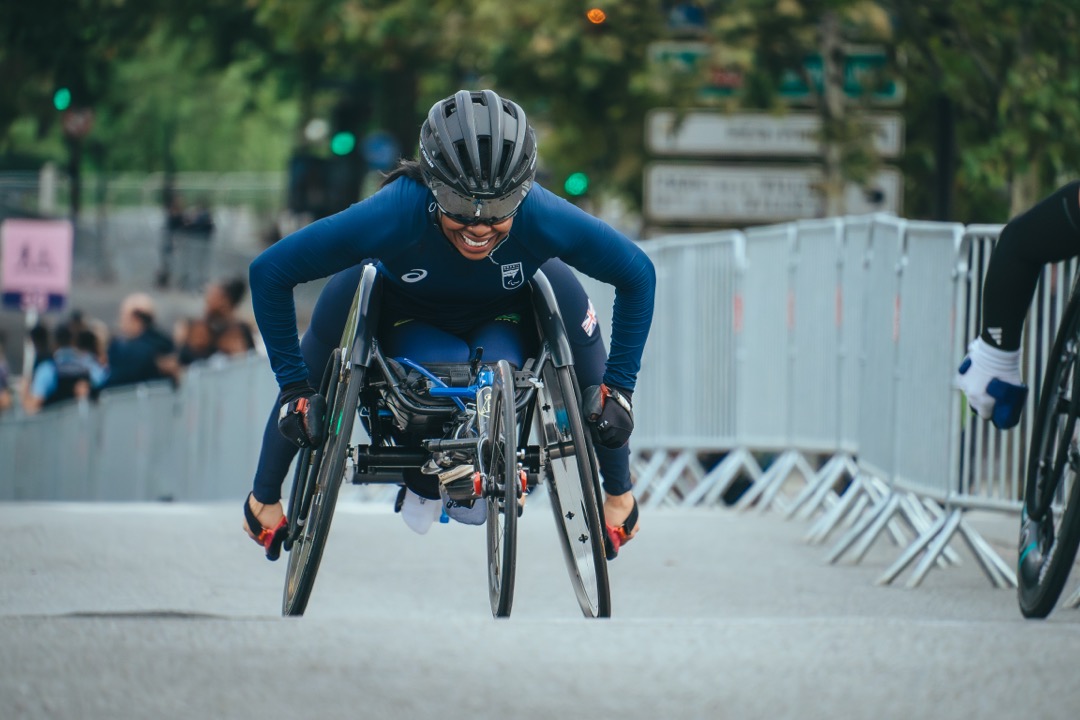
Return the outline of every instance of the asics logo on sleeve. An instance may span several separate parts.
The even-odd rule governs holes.
[[[413,269],[401,276],[402,280],[409,283],[414,283],[424,279],[428,275],[428,271],[425,269]]]

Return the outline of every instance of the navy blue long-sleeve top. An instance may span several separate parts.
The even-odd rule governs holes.
[[[254,311],[279,386],[306,380],[309,374],[300,353],[293,293],[295,285],[328,276],[371,258],[379,258],[379,270],[394,287],[395,299],[408,305],[403,312],[453,333],[490,317],[490,312],[521,290],[543,262],[556,257],[591,277],[616,287],[605,384],[633,391],[653,313],[656,274],[649,258],[620,232],[536,184],[520,206],[508,236],[483,260],[467,259],[452,246],[436,222],[433,196],[424,185],[402,176],[363,201],[290,234],[260,254],[250,265],[250,281]]]

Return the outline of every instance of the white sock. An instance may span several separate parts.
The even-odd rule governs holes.
[[[422,497],[407,488],[401,510],[402,517],[408,527],[418,534],[426,534],[432,525],[442,512],[442,500],[434,500]]]

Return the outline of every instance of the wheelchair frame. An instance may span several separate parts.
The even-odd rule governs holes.
[[[288,569],[283,600],[284,615],[303,615],[316,577],[348,459],[352,461],[352,484],[403,483],[403,470],[421,466],[437,452],[471,453],[480,469],[474,479],[477,493],[487,504],[489,594],[493,616],[509,616],[513,596],[518,498],[533,487],[542,475],[547,485],[566,563],[582,613],[589,618],[610,616],[610,589],[605,558],[603,504],[594,448],[583,419],[571,348],[549,281],[539,271],[530,282],[536,323],[540,340],[538,354],[516,373],[505,361],[486,366],[479,357],[470,366],[469,388],[440,388],[437,376],[428,388],[430,403],[401,387],[399,375],[384,356],[375,337],[382,281],[373,264],[364,268],[339,346],[331,355],[320,389],[328,400],[327,435],[320,447],[300,452],[289,503]],[[408,446],[399,445],[384,426],[389,403],[400,412],[443,420],[451,429],[438,438],[426,438]],[[371,444],[350,445],[353,420],[366,410]],[[461,400],[483,396],[491,397],[494,411],[482,419],[475,400],[471,412]],[[460,436],[470,416],[477,426],[473,435]],[[501,464],[503,468],[483,467],[484,450],[492,452],[487,465]],[[489,382],[476,382],[485,369],[491,377]],[[492,439],[487,432],[492,425],[500,437]]]

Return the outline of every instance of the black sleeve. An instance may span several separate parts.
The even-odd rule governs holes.
[[[983,288],[982,339],[993,346],[1005,350],[1017,350],[1020,346],[1022,330],[1042,268],[1046,264],[1080,255],[1080,180],[1064,186],[1009,222],[1004,228],[991,256]]]

